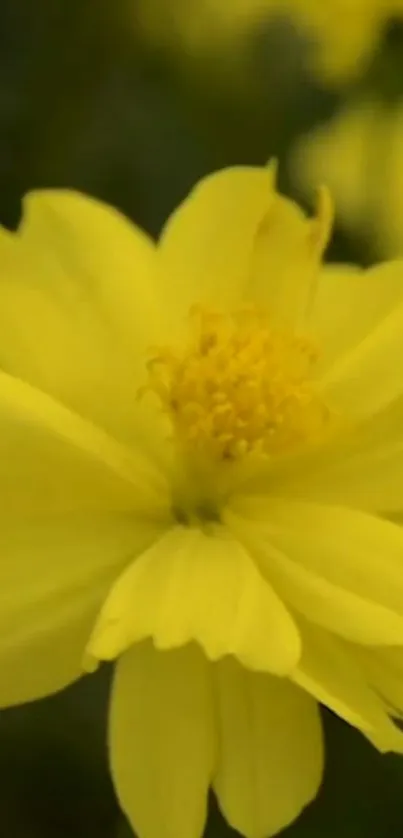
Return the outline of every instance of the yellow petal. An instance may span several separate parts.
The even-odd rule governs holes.
[[[294,203],[282,197],[276,191],[274,182],[275,170],[272,166],[267,168],[240,167],[223,170],[203,180],[170,219],[161,237],[160,248],[162,270],[167,274],[172,295],[181,301],[184,312],[195,302],[221,307],[239,304],[240,300],[256,302],[270,309],[270,313],[282,321],[297,318],[306,313],[306,307],[311,294],[315,271],[328,237],[331,220],[330,203],[325,193],[321,198],[319,218],[309,222]]]
[[[233,655],[249,668],[283,674],[295,666],[299,656],[299,637],[293,621],[281,601],[260,575],[245,550],[231,537],[218,527],[210,535],[198,529],[177,527],[173,529],[128,568],[116,583],[101,613],[88,648],[89,653],[99,659],[111,659],[134,643],[151,636],[157,648],[168,649],[181,646],[193,640],[200,644],[209,659],[216,660],[226,655]]]
[[[196,302],[221,307],[239,302],[250,273],[250,263],[256,233],[262,220],[273,201],[273,170],[268,168],[234,167],[217,172],[202,180],[169,219],[162,233],[159,246],[161,267],[167,278],[172,295],[182,301],[184,313]]]
[[[133,452],[113,440],[103,431],[72,412],[45,394],[20,380],[0,371],[0,520],[6,520],[9,515],[17,516],[40,514],[50,515],[56,512],[114,510],[145,510],[150,517],[168,514],[167,490],[162,475],[138,452]]]
[[[139,424],[145,433],[151,417],[140,422],[142,405],[136,398],[138,387],[146,381],[145,348],[154,343],[160,322],[168,308],[167,302],[161,305],[154,279],[155,250],[151,241],[116,211],[86,197],[66,191],[46,191],[31,194],[26,200],[24,218],[18,234],[2,234],[0,241],[0,361],[3,369],[28,381],[104,427],[119,438],[132,441],[139,432]]]
[[[365,671],[349,645],[325,632],[317,629],[301,619],[299,623],[303,639],[303,651],[301,659],[291,678],[298,685],[309,692],[318,700],[355,727],[379,742],[383,741],[385,750],[403,751],[403,733],[395,727],[386,714],[382,700],[368,684]]]
[[[141,838],[200,838],[203,832],[207,807],[207,795],[212,773],[215,748],[211,696],[207,665],[200,651],[192,646],[169,652],[157,652],[149,641],[137,645],[124,654],[118,663],[113,687],[110,726],[110,740],[112,772],[119,800],[133,828]]]
[[[382,699],[391,714],[401,716],[403,712],[403,648],[386,648],[358,649],[354,652],[359,658],[360,664],[365,672],[368,682]]]
[[[311,219],[307,219],[297,205],[277,194],[262,220],[255,239],[251,269],[251,280],[247,292],[254,301],[266,308],[272,320],[291,329],[306,330],[306,322],[315,296],[321,259],[330,235],[333,217],[333,209],[331,200],[327,190],[323,188],[318,192],[317,215]]]
[[[120,514],[86,515],[72,513],[21,519],[16,522],[3,520],[0,529],[0,706],[29,701],[58,690],[81,675],[84,650],[100,607],[116,577],[130,558],[136,555],[158,537],[158,526],[145,522],[133,522],[132,516]]]
[[[402,292],[397,293],[398,285],[403,291],[403,261],[374,270],[369,280],[368,300],[363,289],[362,316],[358,312],[358,306],[353,310],[357,321],[357,338],[356,343],[339,356],[323,373],[319,381],[320,389],[327,404],[348,420],[352,418],[372,415],[381,410],[403,392],[403,382],[396,368],[396,358],[400,357],[403,351],[403,307]],[[376,297],[371,292],[371,285],[376,283],[378,291],[379,318],[373,311],[371,328],[367,309],[376,307]],[[391,287],[395,289],[395,306],[392,302]],[[343,332],[344,316],[339,321],[339,326]],[[346,329],[350,326],[348,317]]]
[[[307,327],[308,332],[316,338],[320,351],[319,357],[315,369],[319,376],[324,373],[336,363],[345,358],[383,322],[403,301],[403,271],[401,263],[391,261],[367,270],[363,270],[355,266],[337,264],[324,266],[321,271]]]
[[[221,808],[230,825],[247,838],[268,838],[275,835],[294,820],[317,793],[323,770],[323,750],[321,724],[317,704],[309,695],[286,680],[274,678],[268,675],[248,672],[232,660],[225,659],[214,668],[219,712],[219,760],[214,785]]]
[[[302,498],[316,502],[355,507],[378,513],[397,513],[403,509],[403,398],[402,396],[377,415],[329,440],[326,445],[279,464],[264,475],[250,478],[247,491],[265,494],[269,491],[283,497]]]
[[[403,645],[403,575],[402,570],[403,530],[390,522],[353,510],[294,501],[278,501],[271,497],[269,502],[250,500],[239,501],[234,507],[235,511],[228,523],[256,558],[265,574],[283,599],[314,623],[328,629],[349,640],[366,645]],[[243,523],[239,516],[246,515]]]

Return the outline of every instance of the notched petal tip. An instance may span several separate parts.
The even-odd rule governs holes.
[[[100,664],[100,660],[92,654],[86,649],[84,653],[81,665],[84,675],[90,674],[94,674],[99,668]]]
[[[364,735],[381,754],[395,753],[400,755],[403,754],[403,732],[397,725],[394,719],[391,718],[387,727],[385,724],[385,730],[379,731],[378,729],[369,731],[364,731]]]
[[[129,566],[114,586],[99,616],[86,650],[87,656],[99,660],[111,660],[143,639],[151,638],[157,650],[171,650],[195,641],[209,660],[216,661],[227,656],[235,657],[250,670],[269,672],[278,676],[286,676],[296,667],[301,655],[301,638],[293,618],[267,581],[263,579],[247,554],[233,538],[211,538],[195,529],[184,532],[177,527]]]
[[[101,662],[109,662],[114,660],[131,644],[126,635],[126,629],[125,624],[117,618],[114,620],[110,619],[101,612],[100,618],[96,624],[86,648],[83,663],[83,667],[88,673],[95,672]]]

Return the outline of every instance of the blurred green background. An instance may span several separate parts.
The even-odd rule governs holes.
[[[208,59],[178,54],[158,44],[146,43],[136,22],[136,0],[0,0],[0,222],[12,228],[18,223],[23,193],[37,187],[76,187],[115,205],[155,236],[169,213],[203,174],[233,163],[262,164],[273,154],[280,159],[280,184],[287,193],[297,195],[289,173],[289,156],[297,138],[338,111],[351,99],[369,92],[391,102],[403,100],[403,37],[401,24],[389,22],[381,46],[364,76],[352,85],[330,90],[311,80],[305,63],[309,44],[295,34],[288,20],[281,18],[267,25],[260,24],[243,45],[242,60],[216,50]],[[107,668],[53,698],[0,713],[0,835],[9,838],[127,838],[131,832],[120,815],[108,775],[105,732],[109,673]],[[290,838],[396,838],[403,836],[403,758],[379,755],[355,732],[326,712],[327,766],[323,788],[317,800],[284,835]],[[336,230],[330,253],[334,257],[366,263],[373,259],[369,242]],[[212,802],[207,835],[216,838],[229,832]]]

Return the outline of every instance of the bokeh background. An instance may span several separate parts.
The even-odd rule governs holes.
[[[0,223],[13,229],[18,224],[24,192],[38,187],[67,187],[81,190],[117,206],[155,237],[169,214],[197,180],[209,172],[231,164],[263,164],[273,155],[279,159],[281,188],[310,207],[317,182],[328,181],[337,201],[337,224],[327,257],[365,264],[403,252],[403,10],[398,0],[383,3],[380,13],[355,32],[352,10],[357,0],[337,0],[340,9],[334,21],[322,17],[335,0],[323,0],[319,29],[301,22],[293,13],[291,1],[239,0],[0,0]],[[0,836],[6,838],[130,838],[131,833],[117,805],[107,771],[106,712],[110,673],[108,667],[50,699],[0,713]],[[327,765],[323,788],[317,800],[283,836],[287,838],[400,838],[403,834],[403,757],[381,756],[357,733],[326,712]],[[211,801],[207,838],[227,838],[230,832]],[[358,0],[368,16],[370,0]]]

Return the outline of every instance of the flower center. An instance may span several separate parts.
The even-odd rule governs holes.
[[[327,410],[315,389],[311,374],[317,355],[316,347],[310,339],[273,329],[266,317],[255,309],[242,309],[234,314],[226,314],[195,306],[189,314],[190,334],[186,344],[179,348],[158,348],[149,362],[149,389],[158,395],[164,410],[170,417],[176,437],[181,444],[217,461],[237,461],[252,453],[273,457],[297,448],[318,435],[327,418]]]

